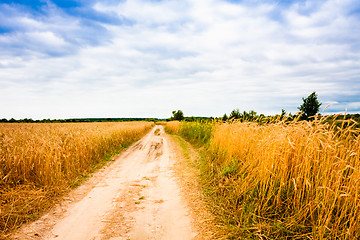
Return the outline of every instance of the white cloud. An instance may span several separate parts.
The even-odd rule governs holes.
[[[28,33],[27,35],[30,40],[35,42],[35,44],[43,45],[47,45],[53,47],[63,47],[67,44],[66,43],[63,38],[60,37],[55,35],[53,32],[47,31],[45,32],[36,32]]]
[[[30,29],[46,29],[46,23],[39,21],[35,19],[31,18],[28,16],[24,16],[17,18],[13,19],[15,23],[23,27],[23,28]]]
[[[36,30],[19,34],[23,38],[12,35],[0,36],[0,43],[29,40],[34,45],[49,49],[70,49],[71,54],[53,57],[32,53],[30,59],[11,55],[0,57],[0,78],[1,94],[0,101],[11,103],[2,108],[7,117],[100,117],[104,116],[113,117],[129,116],[168,117],[174,109],[182,109],[188,115],[219,116],[236,108],[268,114],[279,113],[284,108],[295,113],[303,98],[315,90],[323,102],[341,102],[337,97],[358,95],[360,91],[359,80],[360,49],[358,41],[354,41],[358,30],[353,28],[360,21],[347,15],[352,1],[338,1],[332,0],[313,6],[314,1],[306,1],[305,5],[297,4],[279,11],[276,5],[266,4],[251,5],[235,4],[220,0],[178,1],[164,1],[158,2],[135,0],[112,5],[98,2],[94,6],[94,10],[109,14],[113,13],[134,23],[126,25],[101,24],[108,32],[108,39],[100,44],[73,46],[66,33],[74,34],[81,26],[76,18],[68,19],[61,15],[50,17],[51,23],[22,19]],[[358,108],[357,101],[346,105],[350,108]],[[274,10],[283,15],[274,18]],[[60,19],[65,19],[66,24],[61,24]],[[46,116],[47,110],[53,114]]]
[[[348,104],[348,108],[356,109],[359,110],[360,108],[360,102],[352,102]]]
[[[141,24],[168,24],[172,22],[176,21],[182,18],[182,14],[187,1],[163,1],[157,2],[138,0],[134,0],[132,1],[127,1],[121,2],[116,5],[107,5],[101,2],[99,2],[94,5],[94,9],[101,12],[110,13],[116,13],[120,17],[125,17],[135,21]]]

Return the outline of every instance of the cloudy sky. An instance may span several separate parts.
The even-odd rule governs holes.
[[[0,0],[0,118],[31,118],[36,119],[53,118],[110,117],[170,117],[171,111],[180,109],[188,116],[221,116],[236,108],[267,114],[281,113],[281,109],[295,113],[303,98],[316,91],[323,107],[331,105],[325,112],[360,112],[360,0],[121,0]]]

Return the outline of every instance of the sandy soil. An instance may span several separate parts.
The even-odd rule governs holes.
[[[192,212],[184,196],[178,175],[174,171],[175,155],[170,138],[165,134],[162,126],[156,126],[151,132],[124,152],[109,166],[99,171],[83,185],[71,193],[57,206],[39,220],[23,227],[14,235],[12,239],[54,239],[58,240],[69,239],[83,240],[96,239],[175,239],[198,239],[199,235],[193,223]]]

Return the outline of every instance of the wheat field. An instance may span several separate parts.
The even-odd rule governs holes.
[[[0,124],[0,238],[24,222],[30,221],[37,218],[39,214],[55,203],[60,196],[76,185],[92,171],[100,166],[114,154],[146,134],[154,124],[146,122],[125,122],[123,123],[7,123]]]
[[[275,239],[289,238],[294,239],[358,239],[360,235],[360,142],[359,129],[350,121],[332,121],[331,125],[323,118],[311,122],[303,121],[288,122],[284,121],[262,125],[252,122],[179,123],[175,122],[168,124],[167,128],[169,132],[176,132],[188,140],[206,148],[201,168],[204,184],[205,194],[209,196],[213,208],[219,219],[233,237],[244,238]],[[204,134],[205,128],[208,133]]]

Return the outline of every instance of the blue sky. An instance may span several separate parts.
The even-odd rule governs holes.
[[[281,113],[281,109],[295,113],[302,102],[302,98],[316,90],[323,107],[331,105],[324,113],[343,112],[360,113],[360,0],[287,0],[199,0],[195,1],[155,0],[76,0],[0,0],[0,118],[31,118],[36,119],[53,118],[108,117],[169,117],[173,110],[182,109],[187,116],[221,116],[236,108],[267,114]]]

